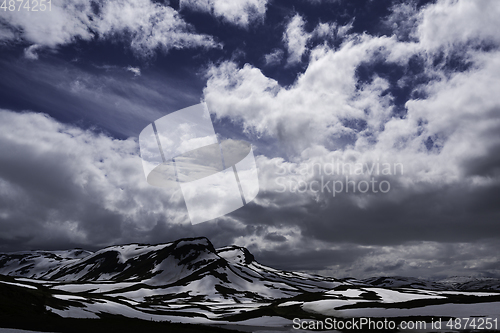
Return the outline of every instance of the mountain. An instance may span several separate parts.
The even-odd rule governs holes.
[[[397,276],[393,277],[376,277],[360,280],[359,282],[374,286],[388,288],[413,288],[427,290],[444,291],[448,290],[449,291],[500,291],[500,279],[496,278],[486,278],[466,276],[456,276],[435,281],[410,277],[402,277]]]
[[[360,281],[370,285],[379,287],[390,288],[414,288],[426,290],[457,290],[456,286],[451,285],[440,281],[434,281],[421,279],[410,277],[402,277],[396,276],[394,277],[374,277],[362,280]]]
[[[28,276],[34,278],[38,278],[50,271],[58,267],[63,263],[75,262],[93,253],[79,249],[73,249],[75,250],[61,251],[28,251],[5,254],[0,254],[0,274],[15,276]]]
[[[363,315],[391,317],[396,319],[417,317],[431,320],[431,316],[453,317],[453,310],[473,316],[494,317],[500,305],[499,285],[497,280],[458,279],[431,281],[405,277],[379,277],[362,280],[333,278],[303,273],[282,271],[260,264],[245,247],[231,246],[216,249],[206,237],[176,240],[170,243],[154,245],[134,244],[107,247],[95,252],[78,249],[66,251],[32,251],[0,254],[0,299],[4,298],[6,308],[22,299],[35,299],[18,308],[38,304],[37,313],[46,316],[77,318],[102,318],[109,316],[120,316],[145,320],[230,326],[236,324],[240,327],[269,327],[293,326],[292,318],[358,317]]]
[[[460,276],[455,276],[450,278],[440,280],[437,282],[447,285],[449,289],[453,289],[467,291],[500,291],[500,279],[496,278],[488,277],[482,277]]]
[[[88,252],[56,252],[40,251],[0,254],[0,273],[4,275],[51,281],[54,288],[71,291],[76,288],[80,292],[107,289],[117,292],[125,286],[129,295],[133,292],[137,295],[149,295],[132,297],[138,300],[174,297],[179,294],[190,294],[188,298],[209,301],[232,300],[236,302],[253,301],[260,301],[294,296],[306,292],[319,292],[328,290],[340,284],[337,279],[292,272],[284,272],[267,267],[256,262],[253,255],[245,248],[234,246],[215,249],[208,239],[204,238],[180,239],[171,243],[155,245],[133,244],[107,247],[94,253]],[[96,282],[102,282],[104,287],[96,289]],[[57,282],[72,282],[68,284],[53,284]],[[162,290],[160,297],[154,290]]]

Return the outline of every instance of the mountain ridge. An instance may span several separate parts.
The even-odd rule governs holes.
[[[110,315],[147,320],[218,325],[253,325],[269,327],[291,326],[293,318],[355,317],[360,315],[377,317],[406,318],[417,317],[432,321],[433,316],[451,317],[457,312],[493,319],[500,305],[500,285],[493,279],[452,278],[441,281],[431,281],[409,277],[376,277],[360,280],[349,278],[340,279],[299,272],[278,270],[259,263],[248,249],[234,245],[215,248],[207,237],[180,239],[172,242],[152,245],[136,243],[110,246],[94,252],[82,250],[54,251],[28,251],[0,254],[0,296],[24,295],[28,299],[37,298],[39,305],[37,311],[51,316],[78,318],[103,318]]]
[[[155,244],[135,243],[108,246],[94,252],[88,251],[80,248],[54,251],[38,250],[10,252],[0,252],[0,274],[9,276],[61,281],[94,281],[107,280],[119,282],[152,280],[148,282],[159,285],[162,272],[173,267],[185,265],[186,270],[182,270],[176,275],[168,277],[163,276],[166,282],[172,281],[172,278],[182,278],[185,274],[192,273],[207,265],[212,264],[226,267],[230,264],[240,268],[252,265],[270,274],[275,271],[287,276],[296,278],[305,277],[313,279],[315,275],[304,273],[282,271],[262,265],[256,261],[255,256],[245,247],[230,245],[216,249],[208,238],[203,236],[179,239],[175,241]],[[358,280],[354,278],[340,279],[329,278],[333,281],[342,281],[360,285],[365,284],[381,287],[400,288],[418,288],[426,290],[459,290],[468,291],[493,290],[500,291],[500,279],[475,277],[455,276],[438,280],[431,280],[399,276],[377,276]],[[162,265],[163,260],[169,261],[166,265]]]

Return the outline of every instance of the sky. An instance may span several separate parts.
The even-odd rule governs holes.
[[[207,236],[216,247],[234,244],[247,247],[260,263],[281,269],[313,272],[336,277],[407,276],[436,279],[452,276],[500,277],[500,20],[499,0],[437,0],[433,1],[371,0],[172,0],[52,0],[50,11],[0,8],[0,251],[51,250],[79,247],[92,250],[116,244],[167,242],[186,237]],[[228,215],[196,225],[190,223],[181,191],[154,187],[147,184],[141,165],[138,137],[143,128],[161,116],[205,101],[219,139],[242,139],[252,144],[258,168],[260,191],[255,200]]]

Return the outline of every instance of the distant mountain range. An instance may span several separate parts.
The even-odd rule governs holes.
[[[500,305],[500,280],[457,277],[439,281],[430,281],[405,277],[378,277],[361,280],[336,278],[277,270],[260,264],[246,248],[234,246],[215,249],[207,238],[192,238],[159,245],[133,244],[109,247],[93,252],[77,249],[65,251],[31,251],[0,254],[0,296],[7,300],[14,293],[21,293],[21,298],[35,298],[38,315],[71,318],[101,318],[112,315],[147,320],[224,326],[247,330],[292,327],[294,318],[308,319],[360,317],[388,317],[400,322],[404,318],[423,318],[429,322],[435,317],[451,318],[458,314],[498,320]],[[17,304],[19,298],[10,301]]]
[[[452,291],[500,291],[500,279],[496,278],[482,278],[467,276],[457,276],[445,279],[435,281],[420,279],[409,277],[399,277],[376,277],[360,280],[364,283],[375,286],[389,288],[414,288],[418,289],[443,291],[447,290]]]

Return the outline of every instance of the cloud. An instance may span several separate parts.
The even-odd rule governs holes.
[[[140,76],[141,75],[141,71],[140,68],[136,67],[135,67],[130,66],[126,68],[126,70],[133,73],[135,77],[136,76]]]
[[[41,47],[37,44],[33,44],[25,49],[24,52],[24,57],[27,59],[33,60],[37,60],[38,58],[37,49],[38,49]]]
[[[42,114],[26,113],[13,113],[2,109],[0,113],[2,132],[0,139],[1,154],[0,171],[1,205],[0,239],[5,240],[22,239],[21,243],[37,246],[51,242],[58,244],[100,245],[125,239],[131,234],[147,232],[163,221],[171,223],[182,223],[182,217],[173,209],[166,209],[165,202],[169,202],[174,207],[183,204],[169,193],[150,187],[144,182],[136,140],[115,140],[106,136],[59,123]]]
[[[288,156],[304,160],[318,153],[347,151],[351,150],[362,155],[375,152],[392,151],[399,156],[417,156],[421,161],[436,163],[436,169],[442,169],[448,162],[437,168],[439,158],[448,160],[454,156],[465,156],[454,149],[465,149],[465,135],[469,137],[468,142],[496,141],[496,136],[490,134],[487,139],[480,133],[491,133],[496,126],[495,110],[500,103],[494,92],[498,63],[496,59],[498,51],[483,52],[470,50],[466,60],[473,65],[469,71],[450,73],[439,64],[426,63],[425,71],[429,74],[429,82],[414,87],[428,96],[423,99],[410,99],[406,105],[406,117],[395,117],[394,98],[391,94],[391,85],[388,80],[375,74],[367,82],[359,83],[358,68],[363,64],[382,60],[389,65],[407,67],[410,56],[433,58],[433,53],[422,54],[426,51],[426,41],[415,43],[399,42],[396,38],[350,35],[338,49],[322,46],[316,47],[311,53],[309,64],[305,72],[290,87],[282,87],[274,80],[265,76],[260,70],[247,64],[240,68],[233,62],[225,62],[210,69],[205,95],[205,99],[217,116],[230,118],[241,123],[245,130],[280,140],[283,145],[292,149]],[[300,16],[294,16],[295,27],[302,26],[303,22]],[[456,163],[445,172],[457,175]],[[425,148],[431,138],[434,150],[429,151]],[[484,147],[489,147],[497,143],[484,142]],[[403,77],[398,84],[412,79]],[[490,34],[486,28],[484,39]],[[430,6],[423,11],[431,11]],[[359,129],[356,123],[363,124]]]
[[[473,44],[490,43],[500,44],[500,38],[497,32],[500,28],[500,24],[497,19],[500,14],[500,7],[497,1],[493,0],[478,1],[470,0],[463,0],[459,1],[451,0],[441,0],[434,4],[426,6],[419,14],[419,21],[416,33],[420,41],[426,49],[445,48],[455,47],[468,42]]]
[[[204,97],[215,116],[238,123],[250,138],[257,137],[276,143],[272,156],[258,156],[261,190],[251,217],[241,216],[241,221],[250,225],[256,221],[269,227],[296,228],[300,231],[295,238],[280,232],[254,238],[255,249],[264,246],[265,251],[280,251],[280,234],[292,245],[283,251],[288,254],[298,244],[317,241],[319,249],[327,250],[337,244],[347,243],[361,248],[373,247],[373,256],[360,255],[359,267],[346,268],[343,274],[369,274],[374,261],[388,274],[432,275],[432,267],[439,267],[439,274],[457,273],[464,267],[472,267],[472,262],[463,258],[464,246],[480,254],[483,242],[498,242],[500,210],[491,199],[500,194],[500,167],[496,156],[500,150],[500,99],[498,94],[500,67],[499,41],[491,35],[498,25],[487,13],[484,21],[478,13],[486,10],[495,13],[500,7],[497,2],[474,3],[470,1],[440,1],[417,10],[413,7],[405,12],[411,25],[394,27],[412,38],[348,33],[338,47],[324,44],[311,48],[307,68],[291,85],[283,86],[251,64],[240,66],[230,61],[214,65],[209,70]],[[389,181],[391,190],[387,193],[343,191],[333,196],[331,184],[344,178],[345,174],[327,174],[323,168],[330,163],[370,165],[377,162],[390,164],[401,163],[405,170],[399,174],[375,175],[374,181]],[[297,14],[288,24],[286,36],[298,35],[288,47],[288,62],[301,61],[311,34],[304,30],[305,21]],[[434,262],[423,257],[427,248],[433,248],[432,253],[447,250],[455,255],[452,262],[445,262],[445,256]],[[350,181],[370,181],[369,175],[349,172]],[[493,254],[481,266],[494,268],[499,259]],[[403,107],[396,103],[402,87],[408,91]],[[385,70],[372,70],[366,78],[360,69],[373,68],[380,66]],[[456,20],[465,23],[453,31],[451,23]],[[415,259],[404,253],[418,247]],[[297,251],[298,258],[309,255],[311,250]],[[282,192],[280,183],[296,185]],[[485,268],[484,274],[499,274],[498,270]],[[326,191],[320,184],[330,181],[330,188]],[[345,265],[332,266],[335,272]],[[476,47],[487,42],[488,48]],[[442,49],[451,55],[443,57]],[[442,242],[452,244],[448,249]],[[484,29],[473,28],[484,24]],[[315,172],[300,173],[305,169]]]
[[[0,109],[0,251],[7,251],[38,248],[45,249],[61,249],[75,247],[94,249],[110,245],[135,242],[152,243],[168,242],[182,237],[207,236],[218,246],[230,245],[228,241],[246,233],[245,227],[231,216],[194,226],[190,222],[181,189],[168,189],[149,186],[144,177],[137,139],[131,138],[125,140],[115,139],[104,134],[82,129],[73,125],[63,124],[44,114],[28,112],[18,113]]]
[[[199,103],[203,83],[193,74],[185,71],[181,77],[164,77],[160,71],[141,70],[139,76],[133,76],[122,66],[97,66],[90,71],[80,68],[79,63],[65,63],[54,60],[50,62],[43,61],[31,62],[29,68],[24,59],[14,59],[9,61],[0,61],[0,69],[5,80],[0,85],[3,90],[24,98],[18,109],[31,109],[49,114],[65,122],[78,120],[83,118],[97,128],[103,129],[121,137],[137,136],[146,125],[169,112]],[[167,89],[170,94],[164,94]]]
[[[295,46],[285,39],[288,60],[303,62],[305,69],[291,84],[283,85],[252,64],[239,65],[236,61],[219,61],[208,68],[204,99],[218,121],[240,126],[255,146],[261,192],[252,203],[220,219],[193,227],[184,223],[185,207],[173,194],[151,188],[144,182],[135,139],[119,140],[60,123],[41,114],[1,111],[0,136],[0,234],[5,249],[74,245],[96,246],[135,241],[154,242],[205,234],[218,246],[235,243],[249,248],[260,262],[285,269],[307,269],[340,277],[382,275],[441,276],[470,274],[499,275],[498,240],[500,233],[498,199],[500,192],[500,98],[498,94],[500,67],[499,41],[493,34],[498,24],[489,16],[500,7],[497,2],[439,1],[423,7],[394,7],[390,18],[393,36],[357,34],[332,22],[319,23],[311,32],[301,16],[292,17],[286,29],[302,38]],[[64,96],[79,96],[90,119],[115,125],[119,132],[135,136],[144,125],[160,116],[157,111],[164,101],[161,79],[153,79],[145,66],[140,77],[126,80],[116,74],[104,79],[69,67],[64,75],[42,64],[32,73],[44,86],[62,91]],[[405,172],[373,175],[373,181],[390,183],[389,193],[355,191],[332,193],[332,181],[342,181],[346,175],[357,185],[372,178],[367,172],[327,173],[324,167],[336,163],[343,165],[401,164]],[[10,77],[29,72],[21,64],[12,64],[3,72]],[[122,31],[130,23],[112,23],[101,31]],[[53,107],[52,98],[41,99],[44,90],[40,90],[37,106]],[[271,52],[267,63],[282,61],[279,50]],[[186,94],[172,83],[168,89],[178,88],[172,96]],[[63,110],[80,105],[72,99]],[[281,192],[281,184],[294,185]],[[188,100],[197,100],[196,94],[191,92]],[[451,23],[468,21],[453,28]],[[322,182],[330,183],[324,190]]]
[[[209,13],[230,23],[236,25],[246,28],[248,28],[250,23],[257,22],[263,22],[265,17],[268,0],[234,0],[230,1],[224,0],[181,0],[180,3],[181,8],[187,8],[198,11]]]
[[[304,30],[305,20],[297,13],[289,22],[284,33],[283,38],[288,52],[287,63],[292,64],[301,62],[303,54],[307,51],[306,45],[309,40],[311,35]]]
[[[198,47],[211,48],[221,46],[210,36],[196,33],[193,27],[182,19],[178,12],[171,7],[146,0],[133,1],[129,0],[109,1],[97,3],[90,0],[72,0],[70,1],[53,1],[51,11],[47,11],[40,15],[35,15],[28,11],[12,12],[8,11],[0,18],[0,22],[7,27],[0,35],[4,40],[22,40],[45,47],[53,48],[80,40],[109,39],[116,39],[128,42],[135,53],[142,56],[149,56],[158,49],[167,52],[172,49],[177,49]]]
[[[365,248],[365,254],[354,259],[348,269],[332,266],[333,269],[339,269],[336,273],[342,276],[355,276],[359,277],[380,276],[411,276],[437,279],[460,275],[487,277],[498,276],[500,272],[499,267],[500,258],[496,255],[498,246],[494,241],[486,241],[480,244],[472,243],[443,243],[424,241],[420,242],[413,242],[398,246]]]
[[[358,119],[367,121],[371,131],[378,132],[382,121],[390,114],[390,96],[381,96],[388,87],[384,79],[378,78],[356,90],[357,81],[355,76],[357,65],[363,61],[369,61],[374,54],[385,48],[388,56],[392,54],[390,50],[395,41],[389,38],[375,38],[361,37],[345,43],[338,52],[321,47],[312,51],[309,66],[291,87],[281,87],[275,80],[268,78],[258,69],[247,64],[240,69],[232,62],[224,62],[219,66],[210,68],[205,95],[206,100],[217,115],[221,117],[229,117],[236,121],[240,121],[246,130],[279,139],[282,143],[299,154],[306,148],[318,144],[330,146],[342,145],[352,133],[352,129],[344,125],[340,120],[353,120]],[[365,108],[370,107],[372,111],[365,114]]]
[[[403,2],[394,4],[390,9],[391,13],[382,23],[389,29],[397,36],[399,40],[410,40],[415,29],[418,25],[418,20],[419,16],[416,4],[413,0],[408,2]]]
[[[282,60],[284,55],[284,51],[280,49],[274,49],[271,53],[267,54],[264,57],[266,67],[267,66],[271,66],[280,64]]]
[[[16,35],[16,39],[22,38],[29,42],[38,44],[42,46],[53,47],[71,42],[79,38],[84,40],[88,40],[92,38],[93,34],[90,29],[92,13],[90,1],[79,0],[65,2],[59,1],[52,3],[51,10],[42,12],[38,15],[28,11],[6,11],[0,20],[12,33],[11,37]]]
[[[15,36],[14,32],[9,29],[2,24],[0,26],[0,45],[6,43],[6,41],[11,40],[15,38]]]
[[[334,38],[335,33],[337,29],[337,25],[335,22],[327,23],[322,23],[320,22],[317,26],[312,33],[313,36],[316,36],[320,38],[326,39],[330,38],[330,39]]]
[[[323,3],[337,3],[343,1],[341,0],[304,0],[302,1],[307,2],[314,5],[319,5]]]
[[[288,23],[283,36],[283,41],[286,47],[288,55],[286,64],[291,65],[302,62],[303,56],[311,50],[308,47],[314,48],[314,46],[322,45],[343,39],[349,31],[352,29],[353,21],[341,26],[334,22],[319,22],[312,31],[308,32],[305,29],[306,22],[302,16],[296,13]]]

